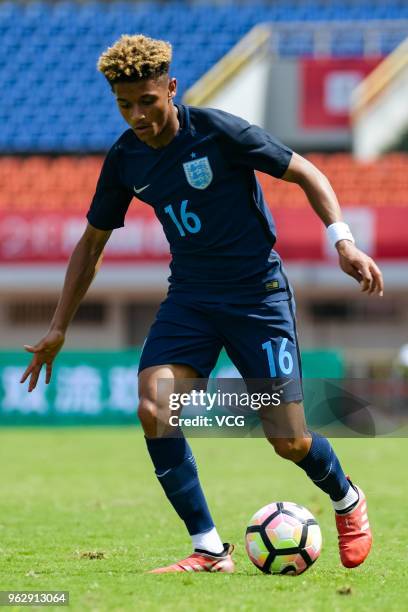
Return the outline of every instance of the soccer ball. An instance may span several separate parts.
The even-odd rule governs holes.
[[[251,519],[246,531],[245,542],[248,555],[250,559],[258,569],[267,574],[282,574],[297,575],[302,573],[316,561],[320,554],[322,542],[320,527],[311,512],[302,506],[291,502],[273,502],[260,509]]]

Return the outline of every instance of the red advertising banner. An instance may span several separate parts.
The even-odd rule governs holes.
[[[302,128],[313,128],[332,129],[349,127],[349,112],[352,92],[359,83],[382,61],[382,57],[360,58],[335,58],[319,59],[307,58],[301,59],[299,64],[301,89],[299,120]]]
[[[77,215],[70,213],[48,213],[42,212],[36,215],[32,213],[0,213],[0,264],[16,262],[27,263],[59,263],[67,260],[85,228],[86,220],[83,215]],[[167,262],[169,258],[169,246],[160,225],[154,216],[134,213],[128,215],[126,221],[126,227],[114,231],[105,249],[105,260],[110,261],[135,262]]]
[[[59,263],[67,261],[86,224],[84,217],[70,213],[23,213],[0,212],[0,264]],[[405,229],[408,225],[408,207],[353,207],[343,206],[344,219],[351,225],[359,247],[378,259],[408,259],[408,243]],[[146,214],[141,208],[130,211],[126,220],[126,227],[114,231],[105,249],[105,261],[136,264],[169,262],[169,246],[159,223],[152,214]],[[327,244],[325,228],[310,207],[286,208],[281,207],[273,211],[278,233],[277,250],[285,261],[300,261],[323,262],[329,260],[333,255]]]

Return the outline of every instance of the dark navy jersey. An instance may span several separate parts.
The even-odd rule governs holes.
[[[180,128],[174,139],[162,149],[154,149],[140,141],[131,129],[125,131],[107,154],[87,218],[91,225],[101,230],[110,230],[124,226],[126,212],[134,196],[153,207],[168,240],[172,257],[170,283],[170,292],[188,293],[210,299],[222,295],[226,301],[257,301],[261,299],[281,300],[290,298],[291,292],[278,255],[273,249],[276,239],[275,225],[254,171],[258,170],[275,177],[281,177],[287,169],[293,152],[262,129],[224,111],[178,105]]]

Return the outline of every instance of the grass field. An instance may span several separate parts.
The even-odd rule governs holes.
[[[158,576],[146,575],[145,571],[160,564],[171,562],[190,552],[190,544],[182,525],[165,499],[153,475],[141,432],[135,429],[3,429],[0,433],[1,492],[0,505],[0,590],[69,590],[72,610],[249,610],[303,611],[370,610],[408,610],[407,579],[408,541],[406,467],[408,456],[406,439],[333,440],[346,469],[367,493],[375,543],[372,554],[364,565],[354,570],[345,570],[339,563],[332,509],[325,496],[311,485],[301,470],[277,457],[264,440],[192,440],[203,484],[218,528],[223,538],[236,544],[237,573],[233,575],[189,574]],[[290,500],[306,505],[315,513],[323,532],[324,543],[321,557],[308,572],[298,577],[264,576],[253,567],[245,554],[243,536],[247,520],[259,507],[272,500]]]

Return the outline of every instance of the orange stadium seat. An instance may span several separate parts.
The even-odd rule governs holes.
[[[6,156],[0,158],[0,211],[58,211],[82,213],[86,211],[92,197],[103,160],[101,156],[72,157],[68,156],[48,157],[33,156],[24,158]],[[399,153],[389,154],[374,162],[366,163],[358,162],[349,155],[344,153],[330,154],[313,153],[308,156],[329,178],[342,204],[353,206],[408,206],[408,155]],[[307,202],[302,190],[295,185],[277,180],[260,173],[259,177],[271,208],[298,208],[307,206]]]

